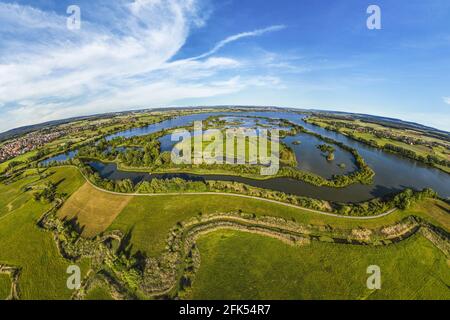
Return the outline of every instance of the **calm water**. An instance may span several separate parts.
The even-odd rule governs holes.
[[[355,165],[353,155],[337,146],[334,146],[335,150],[334,154],[336,158],[332,161],[328,161],[323,153],[316,146],[325,143],[317,137],[305,133],[301,133],[295,136],[289,136],[282,140],[294,150],[298,162],[297,169],[315,173],[328,179],[335,175],[340,175],[349,173],[357,170],[357,166]],[[345,164],[345,168],[338,167],[341,163]],[[296,140],[302,142],[298,145],[295,144]]]
[[[53,162],[63,162],[73,158],[78,154],[78,151],[76,150],[74,151],[70,151],[66,153],[57,155],[42,161],[41,162],[42,165],[47,165]]]
[[[172,119],[153,124],[148,126],[139,128],[135,128],[128,130],[116,133],[105,137],[106,140],[109,141],[117,137],[131,138],[130,137],[146,135],[151,134],[163,130],[181,126],[185,126],[195,121],[202,121],[206,119],[211,116],[218,115],[224,115],[227,113],[218,112],[216,113],[209,113],[195,114],[177,117]]]
[[[341,135],[303,122],[304,115],[287,112],[243,112],[241,113],[209,113],[184,116],[142,128],[138,128],[117,133],[107,137],[107,141],[119,136],[126,137],[149,134],[165,129],[187,125],[197,120],[204,120],[210,116],[217,115],[229,115],[230,119],[245,116],[257,116],[286,119],[303,126],[309,130],[342,142],[356,149],[376,173],[373,185],[368,186],[359,184],[344,188],[335,188],[317,187],[295,180],[284,178],[278,178],[261,181],[238,177],[210,175],[206,176],[188,175],[173,175],[167,174],[162,176],[168,177],[176,176],[188,179],[221,180],[242,182],[251,185],[294,194],[335,201],[363,201],[378,196],[382,196],[393,193],[408,187],[415,189],[431,188],[438,192],[441,197],[450,198],[450,175],[439,170],[427,166],[416,161],[370,147]],[[354,171],[356,167],[350,154],[336,146],[335,160],[330,162],[326,160],[315,145],[324,143],[315,137],[305,134],[300,134],[294,137],[286,137],[285,142],[295,150],[299,164],[297,168],[319,174],[327,178],[335,174],[344,174]],[[120,172],[114,164],[90,163],[94,168],[99,171],[102,177],[110,179],[118,179],[129,178],[136,183],[144,179],[150,179],[161,176],[129,172]],[[170,151],[173,145],[169,135],[161,139],[162,151]],[[255,122],[246,120],[245,124],[250,127]],[[302,143],[298,146],[291,143],[299,139]],[[339,163],[345,163],[345,169],[338,167]]]

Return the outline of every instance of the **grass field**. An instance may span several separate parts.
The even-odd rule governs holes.
[[[32,151],[30,151],[16,157],[8,160],[4,162],[0,163],[0,172],[4,171],[8,166],[11,162],[16,161],[24,162],[28,161],[29,158],[36,155],[38,151],[34,150]]]
[[[290,246],[278,240],[244,232],[232,231],[218,231],[199,238],[198,245],[201,256],[201,265],[191,289],[185,293],[185,298],[204,299],[385,299],[450,299],[450,271],[445,256],[422,236],[416,236],[398,244],[385,247],[375,247],[343,245],[316,242],[300,247]],[[378,265],[381,269],[382,290],[369,290],[366,286],[367,275],[366,270],[369,265]]]
[[[271,156],[273,142],[268,137],[267,148],[265,155],[259,149],[258,136],[246,137],[244,131],[237,130],[236,132],[227,134],[222,130],[222,136],[223,140],[216,141],[216,136],[204,134],[203,139],[199,145],[199,149],[203,152],[211,156],[211,162],[214,159],[222,159],[218,162],[224,161],[227,159],[237,159],[246,163],[254,162],[259,163],[263,162],[261,158],[268,160]],[[297,166],[297,161],[295,153],[283,143],[278,143],[279,160],[282,164],[290,166]],[[189,150],[190,146],[192,155],[195,156],[195,138],[193,137],[190,139],[186,139],[176,144],[174,147],[179,150]],[[231,142],[233,144],[231,148],[227,144]]]
[[[95,285],[92,289],[91,288],[85,297],[85,300],[113,300],[113,299],[106,285],[102,285],[98,284],[99,285]]]
[[[11,283],[9,275],[0,273],[0,300],[4,300],[9,296],[11,289]]]
[[[30,192],[23,193],[21,189],[24,185],[37,181],[37,177],[29,177],[9,185],[0,185],[0,263],[21,267],[22,271],[19,280],[20,295],[22,299],[62,299],[69,298],[72,293],[66,286],[67,275],[66,270],[70,263],[61,257],[57,249],[55,242],[51,233],[40,229],[36,226],[37,219],[52,206],[34,201]],[[76,168],[56,168],[50,170],[55,173],[46,179],[58,183],[58,191],[71,194],[85,182]],[[87,272],[88,266],[88,261],[82,261],[80,265],[82,272]],[[20,206],[14,199],[20,198]]]
[[[246,213],[250,213],[259,216],[276,216],[306,224],[323,225],[329,224],[334,227],[349,228],[363,227],[374,228],[395,223],[405,217],[411,215],[419,216],[450,231],[450,216],[448,212],[450,206],[442,201],[431,199],[406,211],[397,211],[386,217],[370,220],[352,220],[326,216],[259,200],[218,195],[191,195],[175,196],[134,197],[108,229],[113,230],[118,229],[126,233],[131,232],[131,242],[135,251],[140,250],[152,256],[158,255],[165,249],[165,241],[171,228],[178,223],[201,214],[210,214],[228,212],[241,210]]]
[[[20,294],[23,299],[67,299],[73,293],[66,288],[66,268],[70,263],[61,257],[57,249],[51,233],[40,229],[36,225],[36,221],[51,205],[33,201],[31,191],[24,192],[24,187],[50,180],[58,184],[58,191],[72,195],[58,214],[62,216],[77,216],[80,224],[85,226],[85,234],[91,236],[106,230],[120,230],[131,235],[130,243],[134,252],[140,250],[151,256],[157,256],[165,250],[165,243],[170,229],[178,223],[195,216],[241,210],[259,216],[278,216],[304,224],[325,225],[342,228],[368,227],[373,228],[394,223],[411,214],[422,217],[448,231],[450,227],[450,206],[443,201],[430,199],[415,205],[407,211],[398,211],[388,216],[372,220],[350,220],[326,216],[259,200],[219,195],[195,195],[129,196],[115,195],[97,190],[87,185],[77,168],[63,167],[48,169],[53,174],[41,182],[35,174],[9,185],[0,185],[0,263],[22,267],[22,272],[19,281]],[[415,259],[423,259],[427,262],[436,261],[435,265],[429,267],[430,272],[441,272],[441,263],[427,241],[418,239],[413,249],[395,251],[392,256],[400,256],[401,252],[412,254],[409,263],[418,263]],[[320,243],[313,243],[310,247],[326,256],[324,252],[336,252],[335,257],[353,262],[356,254],[350,249],[340,250],[345,246],[332,244],[324,246]],[[292,249],[307,250],[303,248],[291,248],[273,239],[249,236],[259,242],[256,246],[264,247],[264,242],[276,242],[278,247],[275,251],[288,252]],[[99,299],[108,298],[107,290],[101,286],[89,292],[88,299]],[[210,242],[202,239],[205,255],[202,250],[202,262],[207,262]],[[426,297],[426,288],[436,285],[433,281],[426,284],[419,277],[423,290],[418,292]],[[83,273],[87,272],[90,262],[85,260],[79,263]],[[286,260],[287,265],[297,264],[299,257],[292,253],[292,262]],[[239,233],[230,239],[244,239],[250,235]],[[321,262],[310,253],[310,265]],[[274,265],[289,257],[274,257]],[[226,252],[227,241],[223,241],[224,249],[214,248],[219,252]],[[319,273],[328,270],[316,264],[315,268]],[[204,289],[198,288],[195,292],[195,297],[201,296]],[[215,270],[214,259],[211,259],[212,266],[202,270]],[[347,293],[367,294],[353,289]],[[233,240],[232,245],[240,248],[241,244],[233,242],[242,240]],[[234,261],[234,255],[226,257],[229,261]],[[377,257],[391,254],[381,254],[370,253]],[[0,294],[4,290],[0,278]],[[307,290],[313,293],[315,287],[311,283],[312,287]],[[294,287],[292,294],[307,294],[297,292]],[[414,255],[415,251],[426,256]],[[283,271],[285,277],[290,274]],[[411,294],[405,291],[401,294]],[[381,294],[377,292],[374,297]]]
[[[75,218],[83,230],[82,235],[88,237],[94,236],[108,228],[111,223],[129,202],[133,197],[117,196],[102,192],[92,187],[89,183],[85,183],[82,187],[71,196],[58,213],[59,218],[71,219]]]

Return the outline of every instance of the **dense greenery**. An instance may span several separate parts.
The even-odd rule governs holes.
[[[41,201],[45,203],[50,203],[54,201],[56,196],[57,187],[55,183],[54,183],[50,181],[46,182],[41,191],[36,192],[33,194],[34,200],[39,201]]]
[[[319,144],[321,145],[317,145],[317,148],[323,152],[326,153],[332,153],[336,150],[335,149],[333,146],[325,144]]]
[[[335,204],[334,207],[337,212],[342,215],[361,216],[384,212],[395,207],[399,208],[403,210],[408,209],[412,204],[425,198],[437,198],[437,193],[430,189],[425,189],[419,192],[416,192],[410,189],[405,189],[405,190],[384,200],[377,198],[362,203],[352,204]]]
[[[146,139],[147,143],[143,150],[128,150],[124,153],[119,153],[118,158],[118,162],[132,168],[137,168],[146,167],[145,161],[149,162],[148,170],[158,172],[172,172],[170,171],[184,172],[207,173],[207,172],[239,175],[251,178],[261,179],[270,177],[260,175],[261,166],[251,165],[213,164],[173,164],[171,160],[169,152],[163,152],[156,157],[157,153],[155,150],[159,143],[154,134],[144,137],[139,137],[140,140]],[[295,168],[287,166],[282,166],[275,176],[282,177],[287,177],[303,181],[317,186],[344,187],[358,182],[366,184],[372,183],[374,172],[365,162],[356,149],[349,147],[342,143],[319,135],[308,131],[302,127],[284,121],[293,127],[287,134],[294,135],[300,132],[305,132],[316,136],[330,144],[334,144],[351,153],[354,157],[358,170],[346,175],[335,175],[329,180],[322,177],[316,174],[299,170]],[[114,161],[117,156],[113,153],[104,153],[105,145],[98,146],[92,146],[87,150],[80,151],[80,156],[88,158],[95,158],[105,161]],[[291,162],[290,155],[294,153],[286,147],[283,143],[280,152],[281,160]],[[329,161],[334,156],[328,155]]]
[[[325,144],[319,144],[321,145],[317,145],[317,148],[322,151],[322,152],[326,154],[326,157],[328,161],[330,161],[334,160],[334,155],[335,149],[333,146]]]

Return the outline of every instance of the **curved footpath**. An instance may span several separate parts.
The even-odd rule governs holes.
[[[181,196],[190,195],[221,195],[226,196],[246,198],[273,203],[284,206],[298,209],[310,212],[342,219],[367,220],[375,219],[379,218],[384,217],[391,214],[397,210],[397,208],[394,208],[387,211],[378,215],[368,216],[346,216],[323,211],[311,209],[287,203],[275,200],[251,196],[232,193],[218,192],[194,192],[162,193],[123,193],[106,190],[99,187],[92,183],[83,173],[77,166],[71,165],[65,165],[56,167],[74,167],[78,169],[80,173],[89,184],[94,188],[100,191],[115,195],[126,196],[146,196],[150,197],[161,196],[172,196],[177,195]]]

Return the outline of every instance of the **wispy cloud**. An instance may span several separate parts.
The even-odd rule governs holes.
[[[225,45],[246,37],[253,37],[280,30],[284,26],[274,26],[231,36],[216,44],[212,50],[191,59],[173,60],[174,56],[185,44],[192,29],[203,26],[206,22],[196,0],[136,0],[132,2],[125,0],[110,2],[105,0],[102,14],[108,17],[83,21],[81,30],[74,32],[66,29],[66,17],[24,5],[0,3],[1,37],[0,53],[0,131],[23,125],[72,116],[136,108],[141,108],[171,104],[183,99],[208,97],[236,92],[250,86],[272,85],[281,81],[275,77],[267,78],[260,76],[236,76],[243,63],[235,59],[214,55]]]
[[[450,105],[450,97],[443,97],[443,100],[445,103]]]
[[[220,50],[222,48],[228,44],[241,39],[244,38],[251,37],[260,36],[266,33],[277,31],[279,31],[285,28],[287,28],[283,25],[276,25],[261,29],[259,29],[249,32],[245,32],[230,36],[223,40],[219,42],[209,51],[196,57],[192,58],[193,59],[199,59],[207,57],[214,54]]]

